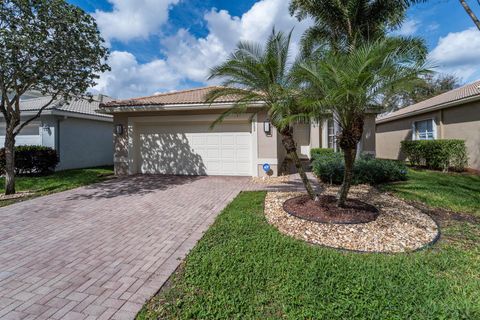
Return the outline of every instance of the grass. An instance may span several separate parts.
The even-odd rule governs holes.
[[[172,277],[170,285],[145,305],[136,319],[353,319],[480,319],[480,245],[480,225],[466,222],[452,221],[446,222],[443,230],[444,238],[433,248],[409,254],[363,254],[344,252],[315,246],[284,236],[266,222],[263,212],[264,192],[244,192],[239,195],[219,216],[212,226],[188,256],[182,268]]]
[[[58,192],[98,182],[102,181],[113,174],[113,167],[97,167],[95,168],[75,169],[55,172],[49,175],[43,176],[32,176],[34,177],[20,176],[16,177],[16,191],[30,191],[34,195],[27,197],[30,198]],[[8,205],[17,202],[25,200],[26,198],[16,199],[0,201],[0,206]],[[0,178],[0,192],[4,194],[4,178]]]
[[[418,170],[410,169],[408,175],[408,181],[383,186],[381,189],[392,192],[401,197],[408,200],[420,201],[432,207],[439,208],[443,208],[458,212],[472,213],[480,216],[480,176],[470,174],[446,173],[424,170]]]

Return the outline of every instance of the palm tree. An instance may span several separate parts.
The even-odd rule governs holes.
[[[415,47],[399,46],[395,40],[389,39],[384,39],[371,42],[367,42],[347,53],[341,54],[334,52],[327,53],[323,59],[301,63],[295,70],[297,77],[303,81],[303,86],[305,90],[306,104],[310,106],[315,115],[334,114],[341,128],[341,132],[338,137],[338,143],[344,154],[345,168],[343,182],[338,195],[338,206],[344,207],[351,184],[353,167],[357,152],[357,146],[362,137],[365,114],[369,111],[376,110],[381,111],[384,107],[381,103],[385,95],[401,90],[411,90],[419,80],[419,75],[425,74],[429,72],[425,67],[424,61],[417,59]]]
[[[414,3],[425,2],[426,0],[304,0],[292,0],[290,4],[290,13],[301,20],[308,17],[314,19],[314,25],[306,30],[302,38],[303,53],[308,56],[314,51],[322,53],[329,50],[345,52],[367,40],[375,40],[385,38],[389,31],[400,27],[405,17],[406,10]],[[417,45],[419,50],[427,50],[417,38],[407,38],[403,41],[409,40]]]
[[[479,30],[480,30],[480,21],[468,4],[465,0],[459,0],[460,3],[466,12],[472,20]],[[476,0],[479,4],[480,6],[480,0]]]
[[[282,143],[286,150],[289,157],[293,162],[311,199],[317,198],[297,154],[296,144],[293,138],[293,127],[295,123],[309,121],[308,115],[299,103],[300,91],[295,87],[291,77],[292,63],[290,63],[289,54],[291,32],[287,35],[273,30],[264,47],[257,43],[245,42],[240,42],[235,50],[225,62],[211,69],[209,79],[219,78],[223,80],[222,86],[210,91],[205,100],[210,103],[224,96],[234,96],[238,98],[233,106],[221,115],[212,125],[222,121],[224,117],[232,113],[245,112],[252,102],[261,101],[265,104],[271,123],[278,131],[282,138]]]

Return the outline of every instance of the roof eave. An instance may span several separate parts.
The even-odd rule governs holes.
[[[225,109],[233,106],[235,104],[232,102],[226,102],[224,103],[215,103],[211,104],[199,103],[172,104],[154,104],[150,105],[124,106],[120,105],[114,106],[102,105],[99,112],[104,114],[108,114],[126,112],[133,112],[156,111],[165,111],[198,110]],[[252,102],[248,104],[254,107],[262,107],[266,104],[263,102]]]
[[[387,118],[381,119],[376,120],[376,124],[379,124],[410,117],[413,116],[430,112],[445,108],[452,107],[480,100],[480,95],[471,96],[466,98],[461,99],[440,104],[425,108],[418,110],[412,111],[404,114],[392,116]]]

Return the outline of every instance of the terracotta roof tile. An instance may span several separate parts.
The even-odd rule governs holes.
[[[431,108],[443,105],[444,104],[453,102],[476,96],[480,97],[480,80],[477,81],[441,94],[431,98],[409,106],[396,111],[385,115],[378,118],[376,122],[387,122],[395,119],[407,117],[411,114],[415,114],[424,112],[428,112]]]
[[[102,104],[101,107],[112,107],[133,106],[158,105],[192,104],[204,103],[207,94],[212,90],[219,87],[212,86],[204,87],[172,92],[158,94],[150,96],[129,99],[112,101]],[[233,96],[225,96],[215,102],[232,102],[236,101],[237,97]]]

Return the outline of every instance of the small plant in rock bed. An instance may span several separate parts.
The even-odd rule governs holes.
[[[355,163],[353,173],[352,184],[366,184],[375,185],[390,182],[407,180],[407,168],[405,164],[397,161],[377,159],[369,155],[362,155]],[[345,167],[342,153],[333,153],[331,154],[318,155],[314,158],[313,165],[313,172],[322,182],[337,185],[342,183]]]

